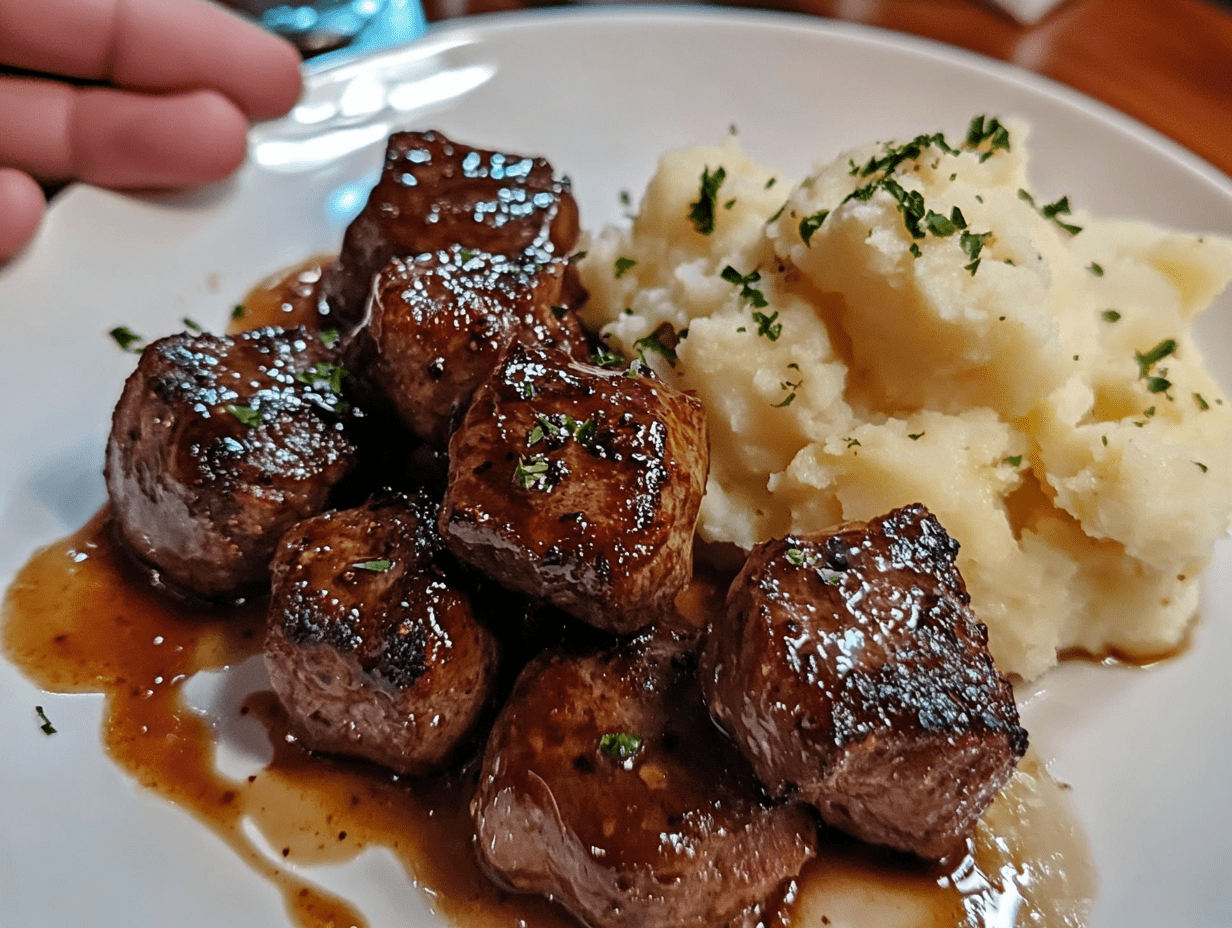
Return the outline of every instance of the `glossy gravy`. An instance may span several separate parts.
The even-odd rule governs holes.
[[[371,845],[389,848],[441,917],[459,928],[577,928],[577,923],[543,898],[503,892],[484,875],[473,858],[468,807],[477,772],[474,765],[429,780],[411,781],[366,763],[310,754],[289,733],[285,712],[270,691],[248,695],[238,711],[261,721],[272,745],[273,759],[258,773],[236,781],[219,773],[214,762],[215,732],[184,700],[183,687],[196,673],[232,667],[261,651],[264,622],[263,602],[229,609],[197,609],[153,589],[112,538],[106,508],[77,533],[36,553],[8,589],[0,616],[0,641],[5,655],[38,685],[51,692],[101,692],[106,698],[102,740],[112,760],[144,786],[188,810],[281,893],[291,922],[300,928],[364,928],[368,923],[354,903],[329,894],[284,865],[288,861],[302,868],[351,860]],[[1030,752],[982,821],[966,858],[949,869],[870,849],[839,835],[823,833],[817,858],[806,866],[793,897],[773,923],[778,926],[854,928],[1007,928],[1013,924],[1073,928],[1083,925],[1096,880],[1083,833],[1062,791]],[[266,325],[317,325],[314,286],[327,259],[313,259],[257,286],[233,316],[231,332]],[[687,621],[700,622],[722,602],[721,592],[702,577],[677,602]],[[244,831],[246,821],[283,859],[272,859]]]
[[[327,893],[266,855],[241,828],[246,819],[273,848],[300,867],[350,860],[371,844],[390,848],[442,918],[462,928],[577,928],[571,919],[540,898],[504,893],[485,877],[471,856],[468,805],[474,779],[473,767],[413,784],[365,763],[312,755],[288,737],[285,714],[271,692],[252,693],[238,711],[258,717],[269,735],[274,757],[263,771],[238,781],[220,775],[213,762],[215,733],[183,700],[183,685],[196,673],[235,665],[260,651],[264,615],[259,604],[224,610],[195,609],[154,590],[113,541],[105,509],[79,532],[38,552],[16,577],[3,604],[3,650],[30,679],[51,692],[101,692],[107,699],[102,740],[111,758],[138,782],[191,812],[282,894],[291,921],[300,928],[338,928],[368,924],[354,904]],[[797,898],[784,913],[783,923],[799,926],[939,926],[1082,925],[1095,882],[1081,832],[1059,789],[1029,754],[1010,784],[986,815],[969,856],[950,872],[871,850],[839,836],[828,837],[801,877]],[[692,596],[699,605],[712,597]]]

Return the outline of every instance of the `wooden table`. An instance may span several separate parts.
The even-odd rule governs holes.
[[[982,0],[751,0],[736,5],[801,12],[911,33],[962,47],[1044,74],[1103,101],[1166,134],[1232,176],[1232,3],[1201,0],[1067,0],[1034,26],[1024,26]],[[556,4],[553,0],[424,0],[428,20],[437,21],[455,16]]]

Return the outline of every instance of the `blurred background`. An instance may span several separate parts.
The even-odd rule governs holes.
[[[794,12],[887,28],[958,46],[1041,73],[1105,102],[1164,133],[1226,172],[1232,175],[1232,0],[738,0],[719,0],[710,6],[741,6]],[[371,0],[325,0],[304,4],[259,0],[224,0],[229,5],[293,40],[308,57],[410,41],[431,23],[475,14],[575,5],[569,0],[421,0]]]

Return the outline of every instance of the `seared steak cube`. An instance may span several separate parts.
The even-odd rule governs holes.
[[[447,544],[461,558],[508,587],[548,601],[599,628],[618,633],[632,632],[669,613],[674,599],[691,576],[693,533],[708,470],[708,439],[701,402],[653,379],[576,362],[563,352],[514,343],[489,381],[479,388],[462,423],[450,441],[449,484],[442,507],[441,530]]]
[[[472,803],[478,856],[499,882],[515,890],[547,894],[591,928],[715,928],[756,923],[759,908],[796,875],[815,849],[816,821],[801,805],[773,805],[764,797],[744,759],[712,725],[698,689],[692,656],[679,650],[670,639],[646,637],[598,656],[543,655],[525,669],[489,736],[478,792]]]
[[[358,359],[353,366],[380,391],[414,433],[441,448],[447,444],[450,428],[465,410],[476,387],[491,373],[503,349],[515,339],[585,349],[585,339],[573,311],[560,304],[565,261],[538,263],[512,260],[456,246],[447,249],[389,261],[377,276],[364,325],[358,332],[353,351]]]
[[[771,541],[756,547],[729,591],[727,612],[712,631],[704,653],[702,678],[711,712],[747,754],[760,780],[775,796],[794,795],[815,805],[826,822],[866,841],[936,859],[960,848],[993,797],[1010,777],[1027,744],[1008,680],[997,671],[987,649],[987,629],[976,619],[955,561],[958,545],[923,506],[913,504],[865,524],[851,523],[829,534]]]
[[[404,774],[423,775],[439,770],[471,732],[487,704],[498,672],[498,649],[492,634],[473,614],[466,575],[444,548],[435,526],[439,507],[424,496],[386,494],[357,509],[326,513],[298,524],[285,535],[276,554],[264,657],[273,687],[288,711],[296,735],[310,749],[365,758]]]
[[[549,163],[544,159],[477,149],[450,141],[437,131],[395,133],[389,139],[382,175],[358,217],[347,228],[338,262],[325,271],[320,297],[340,326],[356,325],[360,320],[375,276],[391,258],[436,252],[456,244],[478,251],[542,261],[566,255],[576,242],[578,231],[577,208],[566,179],[557,180]]]
[[[306,330],[267,328],[232,337],[187,333],[158,340],[145,348],[136,369],[128,379],[114,413],[104,472],[116,524],[126,546],[168,586],[206,599],[222,599],[250,592],[268,581],[270,556],[285,529],[325,507],[332,489],[351,467],[355,450],[346,424],[351,412],[338,393],[345,373],[328,347]]]

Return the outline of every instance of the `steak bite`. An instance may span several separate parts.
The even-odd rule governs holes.
[[[489,381],[477,390],[467,414],[450,441],[449,485],[442,505],[441,532],[454,554],[510,588],[547,601],[599,628],[617,633],[630,633],[667,614],[691,575],[693,534],[709,463],[707,431],[700,401],[658,382],[652,375],[636,376],[576,362],[563,352],[514,343]]]
[[[287,709],[296,735],[310,749],[365,758],[404,774],[425,775],[441,768],[473,729],[486,706],[498,673],[498,648],[492,633],[473,615],[466,574],[443,547],[436,529],[437,505],[422,495],[385,494],[356,509],[324,514],[298,524],[285,535],[276,553],[264,658],[273,687]]]
[[[515,890],[549,895],[590,928],[713,928],[757,923],[758,910],[790,882],[815,851],[816,822],[802,805],[772,805],[761,792],[745,760],[711,723],[697,685],[693,657],[665,636],[643,635],[631,643],[598,656],[572,657],[559,653],[543,655],[525,669],[490,733],[473,810],[479,859],[498,882]]]
[[[455,245],[506,257],[545,261],[568,254],[578,237],[578,212],[567,179],[555,179],[551,165],[544,159],[477,149],[455,143],[435,131],[394,133],[388,142],[382,174],[365,206],[346,231],[338,261],[325,272],[320,296],[326,309],[342,327],[359,324],[375,277],[390,259],[440,251]]]
[[[573,311],[560,304],[564,260],[541,263],[509,259],[456,246],[407,258],[393,258],[376,277],[365,323],[354,341],[354,368],[376,387],[414,433],[441,448],[447,444],[450,428],[462,415],[476,387],[491,374],[502,350],[515,339],[559,346],[586,356],[586,341]]]
[[[355,452],[347,424],[353,414],[339,394],[344,373],[333,352],[305,330],[265,328],[232,337],[185,333],[148,344],[116,405],[106,455],[105,476],[118,533],[129,549],[167,587],[206,599],[223,599],[251,592],[269,580],[269,560],[284,530],[323,509],[333,488],[351,467]]]
[[[829,534],[773,540],[755,548],[729,591],[727,614],[716,621],[703,655],[702,683],[713,716],[734,737],[773,796],[794,795],[816,806],[824,821],[863,840],[936,860],[959,848],[1025,751],[1028,735],[1019,725],[1010,682],[997,671],[987,649],[987,631],[969,608],[969,597],[955,563],[958,546],[927,509],[917,503],[866,523],[850,523]]]

